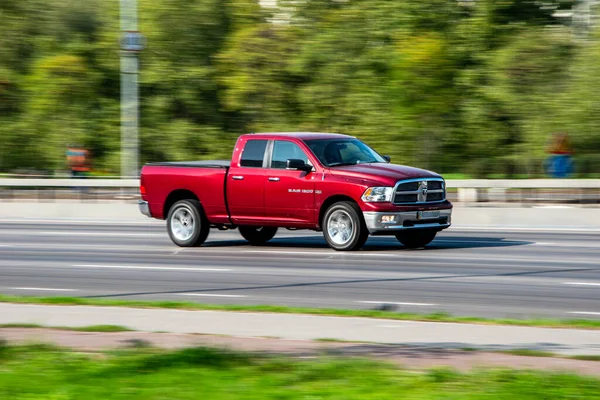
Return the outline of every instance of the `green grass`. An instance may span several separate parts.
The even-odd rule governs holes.
[[[111,333],[124,332],[133,331],[130,329],[122,326],[114,325],[91,325],[93,326],[79,327],[74,328],[66,327],[59,327],[59,329],[62,329],[83,332],[96,332]]]
[[[498,352],[508,354],[520,356],[537,357],[559,357],[554,353],[546,351],[529,349],[514,349],[510,350],[503,350]]]
[[[358,343],[356,342],[349,341],[333,338],[318,338],[313,340],[317,342],[330,343]]]
[[[455,316],[445,313],[420,314],[412,313],[399,313],[388,311],[366,310],[354,310],[319,308],[305,308],[264,305],[227,305],[205,304],[190,302],[168,301],[140,301],[97,299],[70,297],[32,297],[0,295],[0,302],[31,304],[64,305],[113,306],[140,308],[158,308],[196,310],[230,311],[241,312],[259,312],[320,315],[347,317],[358,317],[377,318],[393,320],[406,320],[436,322],[469,323],[480,324],[526,326],[537,327],[568,328],[590,329],[595,330],[600,329],[600,320],[571,319],[563,320],[541,319],[490,319],[475,317],[465,317]]]
[[[600,355],[583,355],[567,356],[547,351],[528,349],[511,349],[509,350],[505,350],[497,351],[497,353],[512,354],[510,355],[533,357],[544,357],[561,358],[577,360],[584,361],[600,361]]]
[[[600,355],[574,355],[576,356],[571,356],[567,358],[578,360],[585,361],[600,361]]]
[[[557,400],[580,398],[590,399],[599,398],[600,380],[571,374],[550,372],[482,369],[469,373],[461,373],[444,368],[421,371],[407,371],[382,363],[358,359],[320,358],[313,360],[295,360],[224,351],[206,348],[192,348],[173,352],[150,349],[134,349],[100,354],[83,354],[42,345],[12,347],[6,346],[0,347],[0,399],[15,400],[68,400],[75,399],[98,400],[175,400],[210,399],[262,400],[331,399],[339,400],[370,399],[514,399],[524,400],[547,399]]]
[[[133,331],[130,329],[122,326],[114,325],[97,325],[81,327],[74,327],[52,326],[45,326],[37,324],[21,323],[11,323],[7,324],[0,324],[0,328],[42,328],[60,330],[74,331],[83,332],[96,332],[111,333]]]

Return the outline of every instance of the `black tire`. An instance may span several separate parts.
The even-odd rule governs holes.
[[[270,227],[248,226],[239,226],[239,231],[243,238],[247,240],[250,244],[255,245],[262,245],[266,243],[274,237],[278,229],[277,227]]]
[[[196,200],[189,199],[176,202],[169,210],[167,218],[167,229],[169,236],[175,245],[182,247],[193,247],[202,245],[207,238],[210,230],[210,225],[207,219],[200,203]]]
[[[424,247],[430,243],[436,237],[437,231],[413,231],[411,232],[405,232],[396,234],[396,238],[405,246],[408,248],[415,249]]]
[[[322,222],[322,228],[324,237],[330,247],[338,251],[352,251],[360,249],[365,243],[369,234],[361,211],[357,204],[347,201],[343,201],[334,204],[327,209]],[[340,223],[342,223],[342,229],[348,229],[349,234],[345,235],[340,231]],[[330,228],[330,224],[337,224],[337,226]]]

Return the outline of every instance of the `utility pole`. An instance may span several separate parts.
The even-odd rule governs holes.
[[[137,0],[120,0],[120,18],[121,40],[120,66],[121,70],[121,177],[138,177],[139,160],[139,140],[138,135],[139,113],[138,88],[138,53],[143,47],[143,38],[138,31],[137,14]]]
[[[572,8],[572,27],[575,37],[583,40],[587,40],[594,26],[594,7],[598,4],[598,0],[576,0]]]

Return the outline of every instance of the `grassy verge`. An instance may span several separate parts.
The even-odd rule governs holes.
[[[435,369],[422,372],[401,370],[390,365],[367,360],[326,358],[302,361],[223,351],[205,348],[194,348],[173,352],[145,349],[130,350],[99,354],[83,354],[39,345],[19,347],[0,346],[0,398],[14,400],[48,399],[55,400],[82,399],[90,400],[133,399],[163,399],[176,400],[209,398],[213,400],[228,399],[394,399],[404,398],[419,399],[485,399],[489,398],[546,399],[598,398],[600,380],[568,374],[531,371],[501,370],[481,370],[464,374],[448,369]]]
[[[540,350],[524,349],[514,349],[510,350],[506,350],[496,351],[500,353],[515,355],[519,356],[536,357],[546,357],[561,358],[577,360],[584,361],[600,361],[600,356],[596,355],[582,355],[566,356],[551,352],[547,351]]]
[[[498,352],[508,354],[520,356],[537,357],[559,357],[554,353],[550,352],[541,350],[523,349],[515,349],[511,350],[503,350]]]
[[[433,322],[471,323],[477,324],[506,325],[538,327],[567,328],[592,329],[596,330],[600,329],[600,320],[571,319],[563,320],[541,319],[490,319],[475,317],[463,317],[455,316],[445,313],[422,314],[410,313],[398,313],[389,311],[332,309],[322,308],[305,308],[263,305],[225,305],[203,304],[191,302],[159,301],[137,301],[79,298],[75,297],[32,297],[0,295],[0,302],[28,304],[63,305],[111,306],[139,308],[159,308],[193,310],[204,310],[250,312],[262,312],[318,315],[348,317],[360,317],[377,318],[393,320],[407,320]]]
[[[567,358],[578,360],[585,361],[596,361],[600,362],[600,356],[598,355],[574,355],[576,356],[571,356]]]

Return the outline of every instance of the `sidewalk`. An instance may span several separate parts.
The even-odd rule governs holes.
[[[431,349],[462,349],[466,348],[494,351],[516,349],[527,349],[547,351],[562,355],[600,355],[600,332],[592,330],[560,329],[423,322],[284,314],[219,312],[215,311],[194,311],[159,309],[143,309],[112,307],[68,306],[52,306],[13,304],[0,304],[0,324],[27,323],[49,326],[83,327],[94,325],[120,325],[137,331],[226,335],[238,337],[266,337],[293,340],[306,340],[329,339],[423,347]]]

